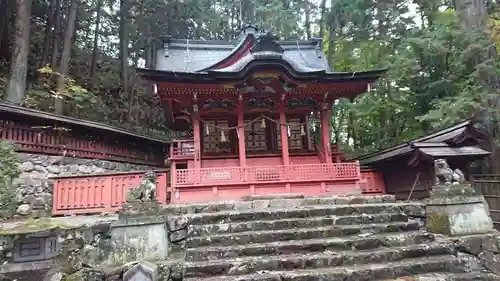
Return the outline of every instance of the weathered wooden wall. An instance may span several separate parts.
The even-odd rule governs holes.
[[[406,156],[400,156],[386,164],[382,164],[375,167],[377,172],[381,172],[384,176],[384,180],[387,193],[396,195],[396,198],[400,200],[415,199],[420,199],[428,197],[434,181],[434,167],[432,162],[420,162],[418,166],[414,167],[408,165],[409,158]]]
[[[500,174],[482,174],[480,175],[471,175],[472,184],[475,190],[479,193],[483,195],[489,207],[490,214],[496,229],[500,229]]]

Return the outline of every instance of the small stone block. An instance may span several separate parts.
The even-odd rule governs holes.
[[[334,198],[334,204],[341,205],[346,205],[350,203],[350,198],[345,196],[342,196]]]
[[[205,204],[197,204],[195,209],[195,213],[210,213],[217,212],[217,205],[216,205],[212,203],[207,203]]]
[[[337,204],[337,197],[321,197],[317,199],[319,200],[318,201],[319,205],[332,205]]]
[[[234,210],[234,203],[232,202],[222,202],[218,203],[216,208],[217,212],[231,211]]]
[[[270,207],[270,200],[254,200],[253,203],[254,209],[266,209]]]
[[[254,201],[239,201],[241,202],[236,202],[234,205],[236,211],[244,211],[253,209],[254,205]]]
[[[362,197],[354,197],[350,200],[350,204],[364,204],[368,203],[366,198]]]
[[[382,195],[382,201],[385,203],[391,203],[396,202],[396,198],[395,195]]]
[[[366,203],[372,204],[373,203],[383,203],[382,197],[377,195],[373,195],[375,196],[366,196]]]
[[[305,199],[304,197],[304,205],[308,206],[315,205],[319,205],[320,200],[319,199],[319,198],[310,197],[306,197]]]
[[[478,196],[477,192],[474,190],[470,184],[449,184],[447,185],[442,185],[434,186],[432,192],[431,198],[444,197],[471,197]]]
[[[147,262],[140,262],[128,270],[123,274],[123,281],[158,281],[158,267],[154,264]]]
[[[148,216],[149,215],[156,215],[162,213],[163,213],[163,209],[160,203],[156,202],[135,202],[131,203],[126,203],[122,205],[122,207],[119,212],[119,217],[133,216],[142,215]]]
[[[302,204],[302,199],[273,199],[271,200],[270,201],[270,208],[293,208],[300,207]]]

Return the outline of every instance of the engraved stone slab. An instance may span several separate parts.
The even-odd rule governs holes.
[[[158,267],[154,264],[147,262],[140,262],[125,272],[123,276],[123,281],[158,281]]]
[[[35,237],[20,239],[15,242],[14,249],[13,260],[16,262],[25,262],[42,260],[51,259],[58,255],[59,246],[56,236],[50,236],[48,237]]]

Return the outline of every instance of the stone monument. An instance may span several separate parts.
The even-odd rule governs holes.
[[[123,204],[118,216],[118,220],[111,225],[111,247],[113,250],[109,257],[108,263],[113,264],[123,264],[129,262],[141,260],[161,260],[166,258],[168,254],[168,244],[166,223],[166,219],[162,212],[162,206],[156,199],[156,190],[157,186],[155,172],[146,172],[140,185],[129,190],[126,197],[127,202]]]
[[[487,233],[493,230],[493,224],[488,209],[487,205],[483,197],[475,192],[471,185],[465,182],[465,178],[462,172],[458,169],[452,170],[444,159],[435,159],[436,179],[436,183],[431,194],[430,198],[426,199],[426,227],[429,232],[452,236],[456,236]]]

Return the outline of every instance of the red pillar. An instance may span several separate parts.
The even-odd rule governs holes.
[[[288,165],[290,164],[289,155],[288,134],[288,129],[286,125],[287,120],[286,119],[284,100],[282,99],[281,103],[279,107],[280,127],[282,147],[282,157],[283,165]]]
[[[193,133],[194,149],[194,167],[197,169],[201,168],[201,132],[200,127],[199,112],[197,111],[197,107],[195,107],[195,109],[192,115]]]
[[[331,150],[330,152],[331,146],[331,127],[330,123],[331,119],[331,110],[321,110],[321,129],[322,137],[321,135],[322,143],[322,147],[325,154],[325,158],[326,163],[332,163]]]
[[[240,166],[242,169],[242,173],[240,174],[243,182],[246,182],[248,178],[246,166],[246,156],[245,141],[244,126],[243,128],[244,122],[244,112],[243,101],[241,97],[242,96],[240,96],[237,108],[237,123],[238,127],[237,130],[238,142],[239,162]]]
[[[239,99],[239,103],[237,109],[238,140],[239,162],[241,167],[246,167],[246,154],[245,143],[244,126],[243,128],[244,122],[244,114],[243,101]]]

